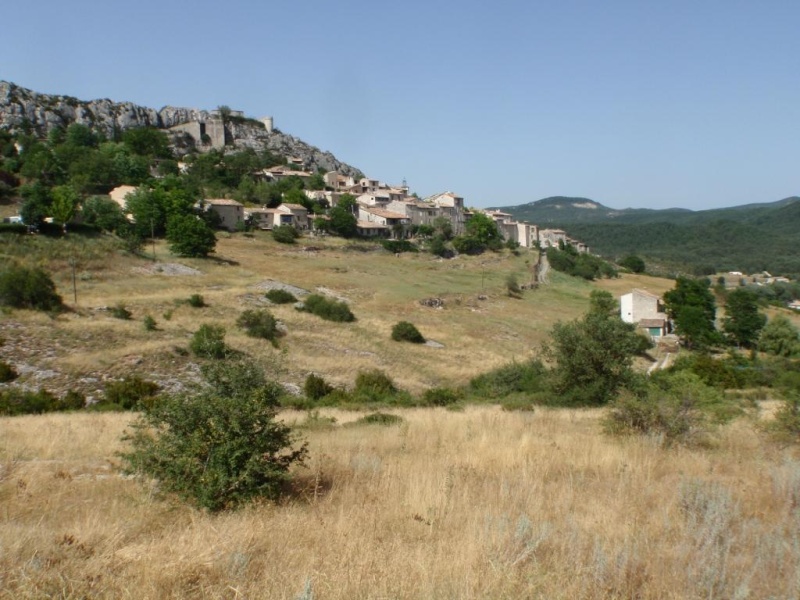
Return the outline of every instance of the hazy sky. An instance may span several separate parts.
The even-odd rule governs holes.
[[[426,1],[342,0],[338,2],[194,1],[35,0],[9,3],[3,8],[0,78],[41,92],[130,101],[156,108],[171,105],[212,109],[224,104],[254,117],[273,115],[276,126],[391,184],[405,179],[422,196],[449,189],[463,195],[470,206],[521,204],[552,195],[586,196],[613,207],[710,208],[776,200],[800,193],[800,0],[674,0]]]

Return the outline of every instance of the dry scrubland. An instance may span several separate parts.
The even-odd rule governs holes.
[[[303,430],[311,451],[308,466],[296,470],[295,486],[281,503],[256,506],[234,513],[210,515],[161,496],[148,483],[120,476],[116,457],[130,415],[103,413],[0,418],[0,598],[284,598],[289,599],[426,598],[794,598],[800,593],[800,462],[794,451],[776,447],[759,432],[755,413],[726,426],[710,448],[665,450],[656,440],[608,438],[600,432],[601,411],[538,410],[534,413],[508,413],[487,405],[453,413],[439,409],[404,409],[402,426],[345,426],[361,415],[326,409],[338,422],[331,428],[320,418]],[[350,384],[359,369],[381,368],[412,393],[434,385],[459,385],[477,373],[536,351],[555,321],[575,318],[585,310],[592,285],[552,274],[553,285],[526,292],[520,301],[506,297],[504,281],[513,272],[525,284],[534,254],[493,254],[441,262],[423,254],[399,256],[346,250],[341,240],[309,241],[294,247],[281,246],[265,236],[221,238],[216,260],[175,260],[161,244],[155,248],[159,264],[179,262],[200,274],[171,276],[141,258],[120,256],[74,239],[58,246],[0,248],[2,254],[46,261],[72,311],[55,318],[19,310],[0,316],[1,356],[22,367],[22,383],[62,391],[72,386],[90,392],[101,389],[103,380],[135,373],[166,385],[197,377],[195,360],[178,352],[202,322],[225,325],[227,344],[260,360],[281,382],[300,384],[311,370],[339,384]],[[240,311],[260,305],[266,280],[276,280],[313,291],[320,287],[349,301],[359,321],[335,325],[285,306],[268,307],[289,329],[277,350],[236,330],[234,323]],[[393,323],[409,319],[444,348],[397,344],[388,338]],[[629,276],[596,284],[618,295],[638,286],[659,293],[673,286],[671,281]],[[121,321],[100,308],[122,303],[134,313],[132,321]],[[210,306],[198,309],[175,303],[201,293]],[[78,303],[72,301],[70,258],[77,259]],[[445,310],[421,307],[420,298],[443,297]],[[141,321],[148,313],[157,320],[159,331],[146,332]],[[303,424],[308,415],[286,412],[282,418]]]
[[[55,318],[22,310],[0,316],[0,335],[8,342],[0,348],[0,358],[25,365],[22,383],[59,390],[74,387],[92,396],[102,391],[102,380],[136,373],[170,388],[177,382],[197,378],[194,360],[175,351],[186,347],[193,332],[204,322],[225,326],[227,344],[260,360],[283,382],[301,385],[309,372],[319,373],[339,385],[351,385],[359,370],[378,368],[388,371],[400,386],[416,393],[437,385],[460,385],[476,374],[514,359],[526,359],[540,346],[555,321],[576,318],[586,309],[592,285],[551,272],[552,285],[526,292],[521,300],[507,297],[505,281],[513,273],[521,284],[528,283],[535,252],[503,253],[441,261],[425,253],[394,256],[384,251],[362,252],[347,249],[343,239],[304,239],[295,246],[280,245],[259,231],[254,237],[224,236],[219,241],[215,260],[176,259],[163,244],[155,247],[157,262],[115,253],[98,241],[87,243],[74,237],[57,245],[48,240],[26,238],[31,250],[14,238],[0,247],[0,253],[36,263],[45,262],[66,302],[73,310]],[[264,283],[271,279],[312,291],[320,289],[349,301],[358,322],[337,325],[294,310],[293,305],[271,306],[263,303]],[[242,310],[266,305],[289,329],[278,350],[263,341],[246,337],[234,324]],[[444,349],[391,342],[391,327],[399,320],[412,321],[427,338],[444,344]],[[672,286],[668,280],[628,276],[613,284],[624,287],[641,286],[659,292]],[[122,303],[134,314],[131,321],[123,321],[100,309]],[[175,303],[200,293],[210,306],[200,309]],[[443,311],[419,305],[419,300],[436,296],[446,301]],[[177,263],[197,271],[194,275],[170,275],[169,265]],[[158,331],[145,331],[142,321],[146,314],[156,319]],[[76,259],[77,305],[74,301],[70,260]]]
[[[296,488],[281,504],[257,506],[234,513],[210,515],[158,496],[147,484],[117,474],[114,456],[130,414],[60,414],[0,419],[0,598],[280,598],[284,599],[427,598],[794,598],[800,594],[800,463],[794,454],[771,445],[758,433],[753,416],[734,422],[721,432],[714,447],[703,449],[663,449],[655,440],[610,438],[600,434],[599,411],[540,410],[535,413],[506,413],[496,407],[471,407],[460,413],[430,408],[401,410],[405,423],[394,427],[343,425],[359,415],[330,410],[324,414],[338,418],[336,426],[306,429],[311,455],[307,468],[298,470]],[[283,418],[303,422],[305,415],[288,412]]]

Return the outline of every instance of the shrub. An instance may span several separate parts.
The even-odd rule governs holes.
[[[421,344],[426,341],[415,325],[407,321],[400,321],[393,326],[391,335],[391,339],[397,341],[404,341]]]
[[[517,277],[514,273],[510,273],[506,279],[506,283],[507,293],[509,297],[520,298],[522,294],[522,290],[519,285]]]
[[[375,370],[359,372],[356,377],[354,392],[356,395],[373,398],[378,398],[395,394],[398,390],[391,378],[381,370],[375,369]]]
[[[275,304],[288,304],[297,302],[297,298],[292,293],[280,288],[272,289],[265,293],[265,297],[271,302]]]
[[[159,386],[153,382],[148,381],[136,376],[125,377],[121,380],[107,383],[104,388],[104,398],[102,403],[109,405],[118,407],[124,410],[130,410],[143,408],[147,408],[153,404],[159,391]]]
[[[203,324],[193,335],[189,345],[190,351],[196,356],[205,358],[220,359],[225,357],[228,352],[228,350],[224,342],[225,331],[223,327],[209,324]]]
[[[278,384],[267,381],[261,369],[252,363],[225,363],[217,368],[208,391],[195,395],[179,395],[165,398],[139,417],[124,438],[130,445],[130,450],[122,455],[126,472],[146,475],[158,480],[161,488],[208,510],[215,511],[237,507],[256,498],[276,499],[288,477],[289,468],[304,461],[307,453],[306,444],[294,447],[297,440],[291,429],[276,419],[280,389]]]
[[[12,381],[18,377],[18,373],[13,366],[3,361],[0,361],[0,383],[6,383]]]
[[[170,246],[170,251],[179,256],[196,257],[205,257],[214,251],[217,241],[214,231],[202,220],[192,215],[176,215],[170,218],[167,226],[166,237]]]
[[[275,241],[285,244],[294,244],[296,239],[300,237],[300,234],[295,227],[288,225],[281,225],[274,228],[272,234]]]
[[[273,315],[268,311],[264,310],[245,310],[237,319],[236,324],[245,331],[248,336],[258,338],[269,340],[275,345],[277,338],[282,335],[277,326],[277,322]]]
[[[335,322],[351,322],[355,320],[355,317],[346,303],[342,301],[332,300],[318,294],[312,294],[306,298],[303,309],[324,319]]]
[[[30,391],[12,387],[4,390],[0,391],[0,415],[14,416],[25,414],[40,414],[60,410],[58,398],[53,394],[43,389],[36,391]]]
[[[613,434],[641,434],[661,436],[667,445],[675,443],[690,444],[702,440],[711,424],[728,420],[740,412],[730,410],[730,404],[726,405],[722,392],[703,383],[697,375],[687,372],[671,374],[660,374],[637,392],[625,390],[613,404],[604,421],[606,431]]]
[[[800,442],[800,395],[796,392],[791,392],[787,394],[785,399],[775,415],[775,419],[767,425],[767,429],[772,435],[776,441],[785,444],[795,444]]]
[[[132,314],[124,305],[120,303],[110,309],[111,315],[115,318],[123,320],[129,320],[132,318]]]
[[[376,412],[364,416],[353,422],[353,425],[369,425],[392,426],[399,425],[405,421],[401,416],[388,413]]]
[[[150,315],[146,315],[143,319],[143,325],[146,331],[157,331],[157,324],[154,318]]]
[[[419,250],[417,246],[408,240],[382,240],[381,243],[384,248],[388,251],[397,254],[397,253],[412,252],[418,252]]]
[[[464,399],[464,394],[462,390],[444,387],[438,387],[426,390],[423,395],[422,400],[424,404],[434,406],[448,406],[456,403]]]
[[[49,275],[39,268],[29,268],[12,264],[0,270],[0,306],[47,311],[54,311],[62,308],[62,299],[56,292],[55,285]]]
[[[350,398],[344,397],[339,400],[344,401],[351,401],[360,403],[369,402],[377,402],[398,405],[405,405],[412,404],[412,400],[406,391],[400,390],[389,376],[379,369],[368,371],[362,371],[357,374],[355,381],[354,389]],[[326,399],[334,399],[336,394],[330,394]]]
[[[454,252],[448,246],[444,237],[440,235],[435,235],[430,241],[428,245],[428,251],[432,254],[444,258],[452,258]]]
[[[321,399],[334,391],[334,387],[327,383],[323,377],[311,373],[306,378],[304,385],[304,394],[309,400],[316,401]]]
[[[70,389],[58,402],[59,410],[76,410],[83,409],[86,404],[86,398],[84,394]]]
[[[547,372],[543,364],[538,360],[532,359],[525,362],[514,362],[504,365],[486,373],[477,376],[470,380],[469,387],[471,394],[482,398],[495,399],[502,398],[515,393],[533,393],[540,392],[546,389],[548,383],[547,378]]]
[[[188,305],[194,308],[202,308],[207,306],[202,295],[198,294],[193,294],[188,298],[187,303]]]

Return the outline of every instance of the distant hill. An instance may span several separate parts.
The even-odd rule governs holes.
[[[594,252],[613,260],[632,254],[640,255],[649,263],[668,271],[686,271],[702,274],[731,270],[757,272],[762,270],[796,276],[800,273],[800,197],[794,196],[774,202],[700,211],[684,209],[613,209],[590,199],[556,196],[517,206],[497,207],[518,219],[546,227],[557,227],[566,230],[571,236],[588,244]]]

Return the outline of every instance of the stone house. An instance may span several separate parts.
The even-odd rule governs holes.
[[[359,206],[358,221],[362,222],[378,224],[382,226],[388,231],[392,231],[395,226],[406,226],[411,222],[405,215],[379,208],[374,208]]]
[[[623,321],[634,324],[644,329],[654,338],[660,337],[670,332],[670,325],[661,297],[641,289],[633,289],[631,292],[620,297],[620,315]]]
[[[291,215],[291,223],[297,230],[305,230],[309,228],[308,209],[301,205],[289,203],[283,203],[276,208],[276,210],[283,214]],[[283,219],[280,223],[283,224]]]
[[[204,202],[205,210],[210,210],[216,213],[219,217],[221,227],[230,231],[235,231],[240,223],[244,222],[245,217],[243,205],[237,201],[229,199],[206,199]]]
[[[255,208],[246,210],[246,219],[255,227],[264,230],[271,230],[280,225],[292,225],[293,215],[282,212],[274,208]]]

